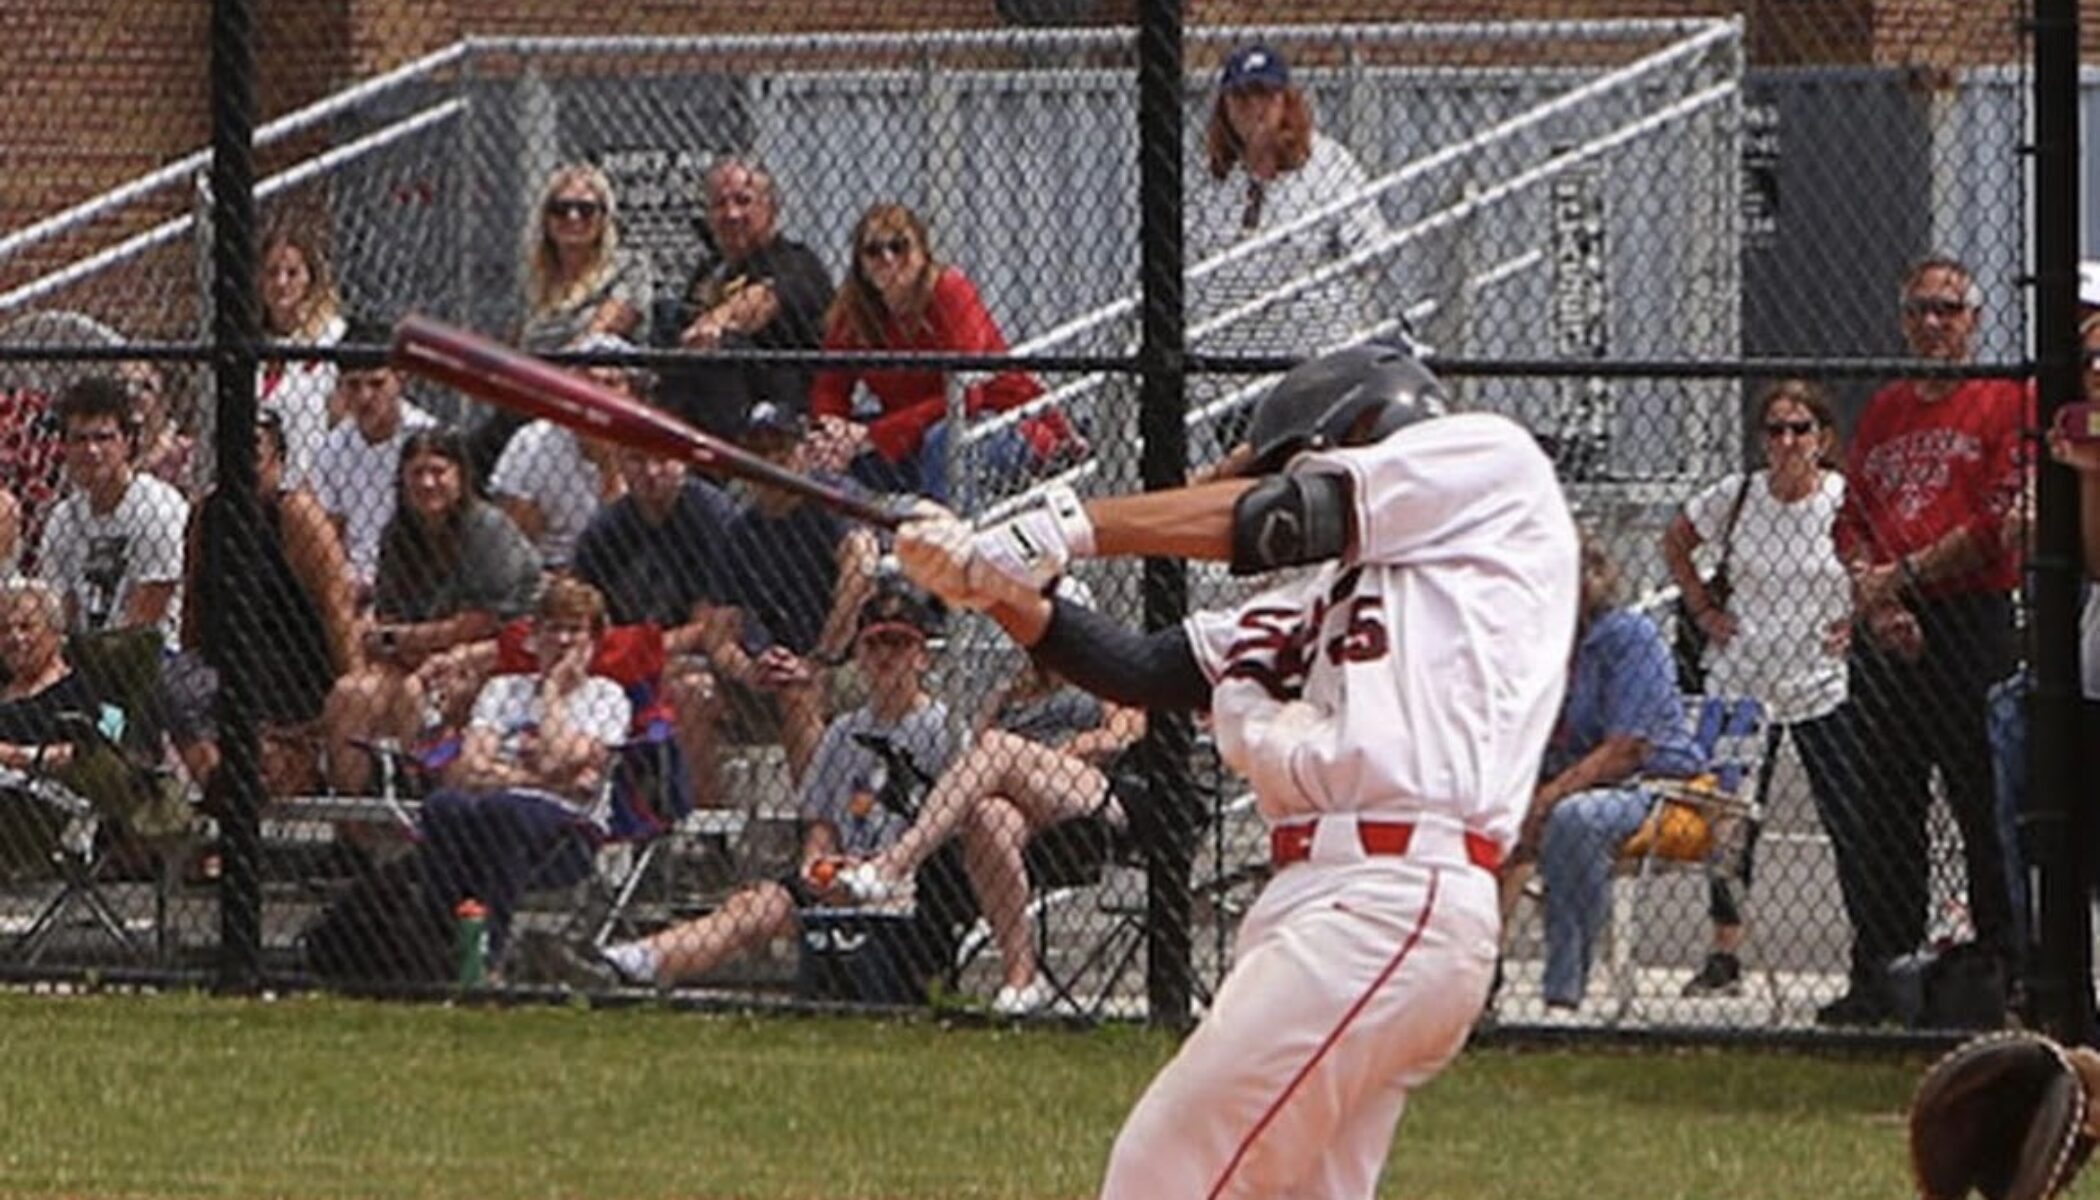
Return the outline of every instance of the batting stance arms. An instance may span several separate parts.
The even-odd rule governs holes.
[[[1178,625],[1149,634],[1137,633],[1081,604],[1046,597],[1024,585],[999,588],[1000,597],[985,611],[1020,645],[1027,648],[1040,663],[1085,689],[1118,703],[1160,710],[1208,708],[1211,687],[1198,665],[1184,628]],[[1163,556],[1219,561],[1229,557],[1234,506],[1252,484],[1238,480],[1092,502],[1085,507],[1096,555]]]
[[[977,580],[992,585],[988,614],[1043,664],[1089,691],[1122,704],[1158,709],[1207,708],[1211,688],[1181,627],[1139,636],[1081,604],[1047,599],[1042,589],[1054,581],[1075,553],[1104,557],[1165,557],[1228,562],[1241,573],[1327,561],[1350,549],[1351,484],[1344,474],[1309,472],[1222,481],[1171,490],[1082,502],[1066,489],[1051,494],[1039,510],[1002,523],[983,540],[984,567],[997,569],[998,577]]]

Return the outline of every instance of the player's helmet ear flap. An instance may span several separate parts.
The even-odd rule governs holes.
[[[1277,472],[1294,453],[1344,444],[1345,438],[1362,445],[1377,441],[1406,426],[1447,411],[1450,403],[1440,381],[1405,346],[1375,342],[1336,351],[1307,361],[1292,369],[1257,402],[1247,435],[1253,456],[1245,474]],[[1349,434],[1366,412],[1379,410],[1366,432],[1351,440]]]

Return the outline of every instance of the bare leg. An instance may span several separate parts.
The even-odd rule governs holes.
[[[824,700],[821,688],[814,685],[781,689],[776,695],[782,730],[782,742],[792,783],[799,788],[820,742],[826,722]]]
[[[1744,937],[1745,927],[1739,923],[1733,924],[1715,924],[1714,929],[1713,947],[1716,952],[1733,955],[1738,952]]]
[[[665,691],[674,713],[673,736],[690,774],[696,806],[713,807],[725,802],[721,777],[719,726],[725,704],[712,676],[702,667],[688,663],[666,675]]]
[[[1031,832],[1096,810],[1107,796],[1108,780],[1098,769],[1057,749],[996,729],[983,734],[966,754],[935,784],[913,825],[876,860],[883,873],[894,880],[908,877],[948,838],[978,801],[1001,796],[1022,814]]]
[[[704,973],[779,936],[791,932],[796,920],[794,902],[786,888],[775,882],[765,880],[732,894],[719,909],[705,916],[660,931],[647,939],[647,945],[660,956],[659,983],[672,984]]]
[[[1520,861],[1512,861],[1505,865],[1498,880],[1498,901],[1500,910],[1502,935],[1505,945],[1513,925],[1516,909],[1523,896],[1524,889],[1536,873],[1536,860],[1528,858]]]
[[[361,793],[370,790],[373,772],[370,755],[353,744],[353,738],[393,738],[406,741],[414,736],[421,724],[421,690],[407,674],[387,667],[374,667],[339,679],[325,703],[322,718],[328,755],[327,773],[330,784],[339,791]]]
[[[1034,981],[1037,971],[1035,944],[1027,919],[1028,886],[1022,857],[1029,824],[1015,807],[994,796],[972,806],[960,832],[965,868],[1000,951],[1007,986],[1021,989]]]

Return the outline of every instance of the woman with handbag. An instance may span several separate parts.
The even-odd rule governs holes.
[[[1754,797],[1763,800],[1782,739],[1790,736],[1803,764],[1818,813],[1827,826],[1842,821],[1842,782],[1850,778],[1850,742],[1845,731],[1850,604],[1846,573],[1832,548],[1831,529],[1844,496],[1844,478],[1836,469],[1837,435],[1831,406],[1815,383],[1791,378],[1770,386],[1758,407],[1766,467],[1725,477],[1690,498],[1663,535],[1661,551],[1682,598],[1679,619],[1692,621],[1705,642],[1699,660],[1707,695],[1757,698],[1767,711],[1766,743]],[[1710,879],[1710,914],[1715,926],[1713,950],[1681,994],[1692,998],[1740,991],[1739,949],[1744,931],[1737,888],[1749,885],[1753,848],[1745,848],[1739,880],[1716,874]],[[1714,543],[1717,568],[1703,577],[1694,562],[1694,550]]]

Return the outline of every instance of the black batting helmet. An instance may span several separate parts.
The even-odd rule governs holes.
[[[1245,474],[1274,473],[1296,452],[1338,446],[1367,411],[1378,410],[1380,414],[1358,441],[1367,445],[1417,421],[1447,412],[1449,401],[1441,383],[1404,345],[1372,342],[1339,350],[1305,361],[1284,375],[1256,404],[1247,435],[1253,456]]]

